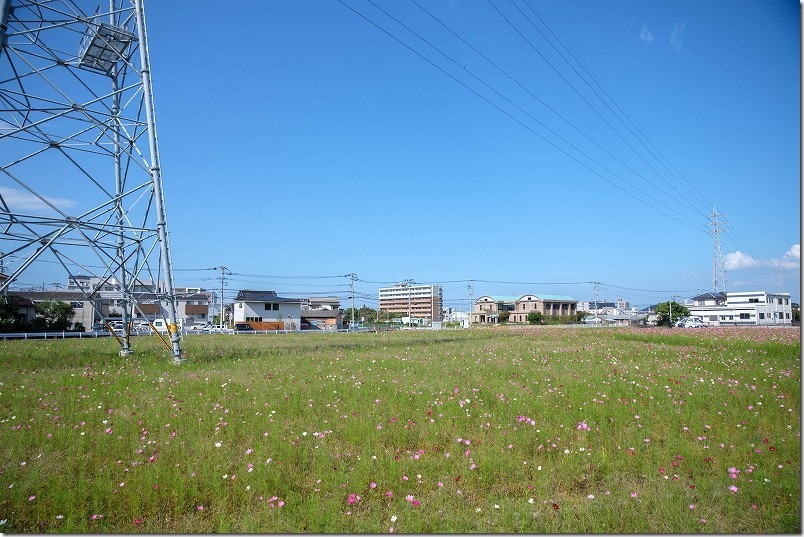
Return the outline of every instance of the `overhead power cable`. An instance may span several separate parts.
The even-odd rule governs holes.
[[[703,208],[702,216],[706,216],[706,212],[713,204],[705,200],[695,187],[678,171],[661,151],[642,130],[605,89],[598,79],[589,71],[581,60],[577,57],[569,46],[561,40],[547,23],[536,11],[529,0],[525,0],[528,7],[555,39],[572,57],[578,65],[588,76],[621,114],[656,152],[662,157],[662,161],[654,156],[662,166],[684,182],[690,191],[697,199]]]
[[[695,227],[687,221],[681,219],[647,202],[630,191],[617,184],[581,160],[536,131],[528,125],[470,86],[381,26],[342,0],[338,0],[341,4],[412,52],[475,95],[560,152],[622,192],[650,208],[683,225],[699,231],[705,232],[704,228]],[[573,149],[606,171],[631,187],[666,207],[663,203],[659,202],[604,166],[593,158],[548,128],[542,123],[516,105],[485,83],[481,82],[501,97],[558,137]],[[456,65],[460,65],[447,55],[378,6],[371,0],[367,1],[433,48]],[[464,68],[463,70],[479,80],[481,80]]]

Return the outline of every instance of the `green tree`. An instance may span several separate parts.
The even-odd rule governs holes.
[[[36,304],[36,311],[37,317],[43,320],[43,328],[46,330],[67,330],[70,328],[72,319],[75,314],[75,309],[68,303],[52,300],[48,301],[42,302]]]
[[[0,295],[0,332],[6,333],[19,331],[23,328],[24,322],[18,315],[18,308],[15,297],[10,297],[6,295]]]
[[[530,311],[532,312],[528,313],[527,319],[529,323],[533,325],[537,324],[541,324],[543,320],[543,314],[540,312],[534,311]]]
[[[510,317],[510,312],[506,310],[504,310],[499,312],[499,321],[500,323],[504,323],[508,321]]]
[[[686,307],[674,301],[668,301],[657,305],[655,310],[659,317],[657,324],[661,326],[672,326],[677,322],[679,318],[689,316],[690,312]]]

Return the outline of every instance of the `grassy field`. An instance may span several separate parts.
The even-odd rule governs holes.
[[[523,329],[308,335],[197,335],[182,339],[188,361],[176,367],[158,341],[137,337],[133,356],[120,358],[111,340],[0,342],[0,532],[136,533],[141,532],[395,532],[801,533],[801,370],[800,329],[590,329],[545,327]]]

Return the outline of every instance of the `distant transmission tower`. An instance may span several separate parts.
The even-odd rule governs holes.
[[[714,254],[713,267],[713,292],[721,291],[726,293],[726,275],[721,247],[720,234],[726,221],[719,219],[726,216],[718,212],[715,207],[712,214],[710,215],[711,221],[709,225],[711,227],[713,239],[713,250]]]
[[[118,292],[125,329],[121,354],[129,352],[129,314],[139,311],[147,293],[149,303],[156,299],[168,324],[168,340],[162,339],[176,362],[182,360],[154,113],[154,104],[142,0],[104,0],[103,4],[81,0],[0,0],[0,247],[11,277],[0,285],[0,293],[36,263],[46,263],[63,268],[70,280],[78,274],[97,278],[98,285],[81,291],[102,317],[98,292],[111,284]]]

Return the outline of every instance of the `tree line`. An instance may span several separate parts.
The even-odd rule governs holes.
[[[0,295],[0,333],[25,332],[66,331],[72,329],[83,332],[85,328],[80,322],[72,326],[72,320],[75,314],[75,308],[68,303],[52,300],[35,303],[35,317],[29,321],[20,315],[16,297],[4,295]]]

